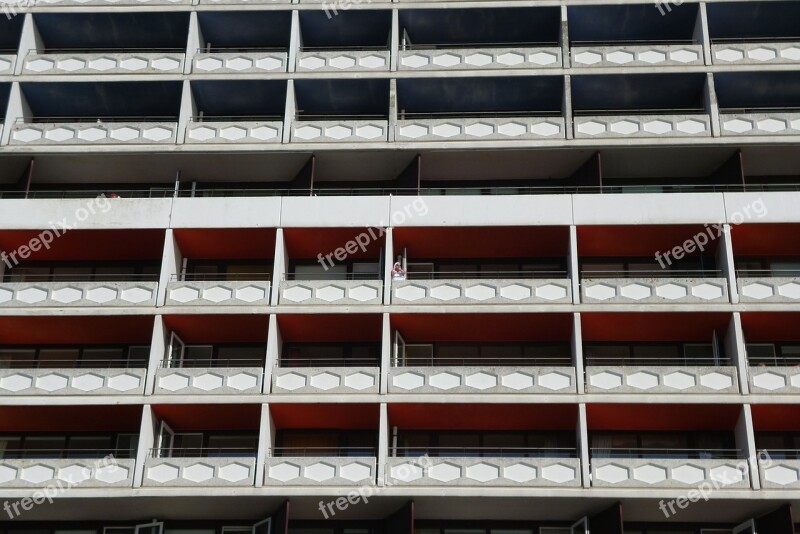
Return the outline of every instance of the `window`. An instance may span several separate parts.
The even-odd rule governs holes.
[[[0,349],[0,368],[16,368],[35,367],[36,353],[36,349],[15,349]]]
[[[38,357],[40,367],[57,367],[70,368],[75,366],[80,357],[80,348],[64,348],[62,349],[40,349]]]
[[[776,348],[774,344],[747,344],[746,347],[749,363],[752,365],[777,365]]]

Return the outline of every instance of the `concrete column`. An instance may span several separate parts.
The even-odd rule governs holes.
[[[584,362],[582,346],[582,336],[581,313],[573,313],[573,331],[571,341],[572,363],[575,369],[576,377],[576,387],[578,395],[585,394],[585,389]]]
[[[749,394],[749,365],[747,359],[747,354],[740,314],[739,312],[734,312],[725,337],[724,342],[726,351],[730,356],[731,360],[736,367],[739,376],[740,390],[744,395]]]
[[[184,68],[184,74],[190,74],[192,70],[193,57],[197,54],[198,50],[204,46],[204,41],[199,24],[197,12],[193,11],[190,14],[189,30],[188,35]]]
[[[735,304],[739,302],[738,288],[736,283],[735,264],[733,253],[732,244],[731,226],[727,223],[723,225],[723,234],[717,251],[716,260],[719,269],[722,271],[723,275],[727,280],[731,302]]]
[[[576,431],[578,454],[580,459],[583,488],[587,488],[591,487],[591,474],[590,465],[589,446],[588,423],[585,403],[578,404],[578,422]]]
[[[385,486],[385,473],[388,456],[389,442],[391,439],[391,429],[389,424],[387,403],[380,403],[380,410],[379,435],[378,447],[377,470],[377,482],[378,486]]]
[[[571,224],[569,234],[568,276],[570,276],[573,304],[580,304],[580,278],[578,254],[577,229],[576,225],[572,225]]]
[[[388,101],[389,108],[388,141],[395,141],[396,137],[396,132],[398,117],[397,81],[394,77],[390,80],[389,103]]]
[[[145,463],[150,454],[151,449],[155,447],[156,431],[156,420],[152,411],[151,405],[147,404],[143,406],[136,457],[136,461],[134,470],[133,487],[137,488],[142,486],[143,477],[144,475]]]
[[[183,83],[181,104],[177,128],[176,144],[182,144],[185,142],[186,132],[194,117],[198,115],[197,107],[193,97],[190,81],[186,80]]]
[[[271,415],[269,405],[265,403],[261,407],[261,414],[259,430],[259,439],[256,459],[255,476],[255,486],[260,487],[264,486],[266,458],[270,455],[273,445],[272,441],[274,433],[274,425]]]
[[[287,90],[285,107],[282,143],[289,143],[291,139],[291,133],[296,111],[296,97],[294,89],[294,80],[287,80]]]
[[[263,381],[262,390],[263,394],[268,394],[271,390],[271,383],[274,370],[278,365],[282,349],[282,339],[279,326],[277,319],[277,315],[271,314],[269,320],[269,331],[267,341],[267,347]]]
[[[183,258],[172,229],[167,229],[165,233],[165,241],[162,255],[162,259],[157,298],[157,306],[164,306],[165,304],[168,283],[172,280],[177,278],[177,276],[181,271]]]
[[[165,357],[168,346],[170,333],[165,324],[161,315],[156,315],[154,319],[154,326],[151,341],[150,353],[145,382],[145,395],[149,395],[153,394],[155,385],[156,373]]]
[[[383,275],[383,283],[384,287],[383,302],[386,306],[391,303],[392,279],[392,268],[394,263],[393,228],[387,227],[385,231],[384,263],[385,267]],[[0,271],[0,276],[2,276],[2,271]]]
[[[749,471],[752,489],[756,490],[760,489],[760,482],[758,470],[758,456],[755,444],[753,422],[750,404],[743,404],[739,419],[735,428],[736,447],[741,450],[746,460]]]
[[[708,72],[706,82],[704,100],[706,113],[710,116],[710,120],[713,137],[719,137],[721,132],[720,123],[719,108],[715,90],[713,74]]]
[[[291,22],[290,41],[288,53],[287,71],[295,73],[299,54],[302,48],[302,36],[299,18],[299,11],[295,10],[292,13]],[[293,3],[297,3],[297,0],[293,0]]]
[[[568,9],[566,5],[561,5],[561,31],[559,37],[559,44],[561,48],[564,68],[571,68],[571,62],[569,38]]]
[[[276,235],[274,257],[273,274],[271,288],[270,305],[275,306],[278,304],[281,285],[285,278],[287,272],[289,259],[285,243],[284,233],[282,228],[277,228]]]
[[[400,27],[399,26],[399,9],[392,9],[392,19],[390,41],[390,62],[389,69],[392,73],[398,70],[399,58]]]
[[[392,352],[393,348],[390,315],[389,313],[383,313],[382,336],[381,358],[380,379],[380,394],[388,394],[388,375],[391,364]]]
[[[44,50],[44,44],[40,36],[33,17],[32,13],[25,13],[24,18],[23,27],[19,45],[14,74],[18,75],[22,72],[25,60],[29,53]]]
[[[574,139],[574,132],[573,115],[571,95],[571,77],[568,75],[564,75],[564,89],[562,109],[562,114],[565,119],[565,134],[567,139]]]
[[[0,145],[8,145],[14,125],[20,119],[27,119],[32,117],[32,113],[26,101],[19,82],[13,82],[11,88],[9,96],[9,100],[6,112],[4,125],[6,126],[2,129],[2,139],[0,139]]]
[[[708,23],[706,3],[701,1],[698,6],[698,16],[695,25],[693,37],[695,41],[703,46],[704,63],[707,65],[711,65],[713,61],[711,52],[709,28]]]

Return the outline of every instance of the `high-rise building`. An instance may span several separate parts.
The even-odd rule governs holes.
[[[800,489],[800,1],[460,0],[20,0],[0,5],[0,397],[0,534],[794,534]]]

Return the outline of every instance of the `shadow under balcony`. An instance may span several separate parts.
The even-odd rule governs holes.
[[[36,49],[29,50],[23,61],[23,74],[44,75],[78,74],[83,75],[126,74],[182,74],[185,55],[185,44],[188,36],[189,18],[187,13],[85,13],[53,14],[41,13],[32,17],[39,39]]]
[[[575,139],[616,138],[647,138],[708,137],[712,136],[710,115],[705,107],[704,98],[706,79],[705,73],[655,74],[596,75],[572,76],[572,98],[574,114]]]
[[[794,21],[800,19],[800,2],[787,1],[778,3],[744,2],[715,4],[707,6],[707,12],[712,61],[717,65],[797,64],[800,60],[800,33]]]
[[[419,141],[564,139],[566,135],[562,110],[563,96],[563,78],[556,76],[485,78],[428,78],[398,79],[397,86],[399,107],[396,135],[397,141]]]
[[[656,4],[657,10],[647,3],[638,5],[574,6],[568,7],[570,50],[573,66],[590,68],[667,66],[704,65],[702,37],[696,30],[699,10],[697,5],[685,5],[686,9],[676,9],[666,16],[658,11],[663,7]]]
[[[117,82],[31,83],[22,83],[22,91],[28,113],[13,125],[10,143],[19,145],[174,144],[176,140],[178,113],[180,106],[181,82]]]
[[[560,33],[560,11],[553,7],[535,8],[448,9],[401,10],[399,17],[401,37],[398,70],[456,70],[479,69],[558,68],[562,66],[561,49],[559,45]]]

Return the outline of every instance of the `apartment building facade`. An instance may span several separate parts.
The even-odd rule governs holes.
[[[241,0],[50,0],[9,6],[0,21],[0,420],[0,534],[794,534],[800,484],[800,1],[600,2],[585,0],[415,0],[348,2]]]

